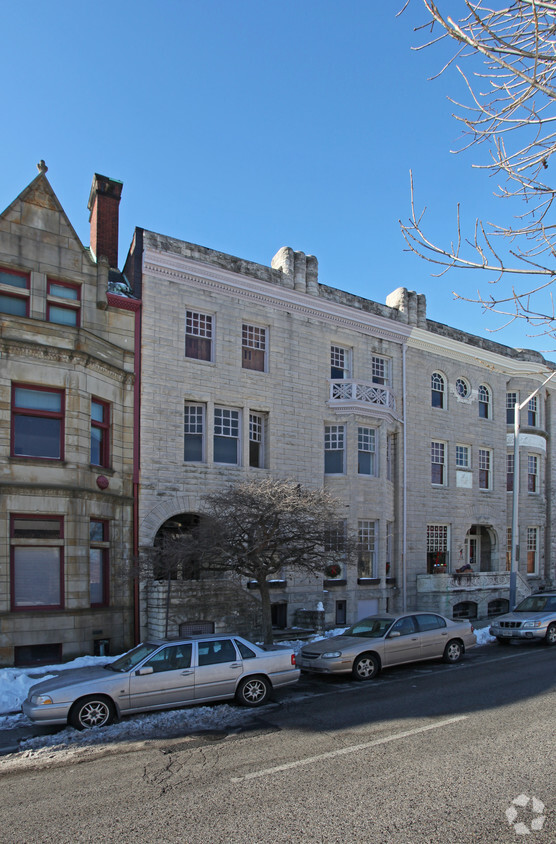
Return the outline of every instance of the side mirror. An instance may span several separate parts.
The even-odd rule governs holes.
[[[388,636],[388,638],[396,638],[401,636],[401,635],[400,631],[392,631]]]
[[[146,666],[138,669],[136,673],[137,676],[149,675],[153,673],[154,671],[153,667],[151,666]]]

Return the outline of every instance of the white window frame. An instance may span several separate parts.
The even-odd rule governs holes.
[[[538,526],[528,526],[526,529],[526,568],[528,577],[538,575],[539,571],[539,542],[540,532]],[[532,558],[532,565],[529,563]]]
[[[492,490],[493,486],[493,451],[489,448],[479,448],[478,453],[479,490],[484,492]],[[487,472],[487,485],[482,485],[481,480],[481,472]]]
[[[471,470],[471,446],[464,444],[456,444],[455,449],[455,464],[458,469],[467,470]]]
[[[377,575],[378,561],[378,542],[379,538],[378,527],[378,520],[358,520],[358,574],[359,578],[375,578]]]
[[[450,525],[446,523],[428,523],[426,540],[427,546],[427,571],[432,570],[428,573],[434,573],[434,561],[429,567],[429,554],[440,555],[444,555],[443,557],[439,557],[438,566],[445,566],[449,569],[450,551]]]
[[[527,479],[527,489],[529,494],[538,494],[540,490],[540,463],[539,456],[535,454],[527,454],[527,470],[528,474]],[[534,478],[534,489],[531,489],[531,479]]]
[[[201,463],[206,462],[206,405],[199,402],[186,401],[184,404],[184,462],[190,462]],[[193,459],[186,456],[186,439],[188,436],[197,438],[201,436],[201,455],[199,459]]]
[[[388,386],[391,386],[391,359],[380,355],[372,355],[371,362],[371,382],[375,384],[380,384]]]
[[[491,419],[492,411],[492,400],[491,402],[492,394],[490,388],[485,384],[480,384],[478,390],[479,418],[484,419]],[[486,410],[485,415],[481,415],[481,406],[485,406]]]
[[[266,422],[267,414],[249,410],[249,466],[253,468],[266,468]],[[255,442],[258,446],[259,461],[257,466],[252,462],[251,453],[251,444]]]
[[[345,347],[335,344],[331,344],[330,349],[330,362],[331,380],[348,379],[352,377],[352,352],[351,348]],[[332,376],[332,369],[342,370],[343,372],[342,376],[336,375]]]
[[[358,426],[358,474],[363,476],[374,477],[378,477],[378,432],[376,428],[365,426]],[[369,455],[369,459],[370,471],[366,472],[360,470],[360,455]]]
[[[433,440],[431,442],[430,458],[431,462],[431,485],[438,487],[445,487],[447,484],[447,443],[443,441]],[[439,483],[432,480],[432,467],[435,465],[442,465],[442,481]]]
[[[533,396],[528,403],[528,427],[539,427],[539,407],[538,396]]]
[[[431,406],[437,409],[446,409],[446,378],[440,371],[434,371],[431,376]],[[440,403],[435,405],[433,402],[433,398],[434,394],[438,394],[440,397]]]
[[[324,474],[329,475],[341,475],[345,474],[345,425],[325,425],[324,438],[325,462],[325,469]],[[339,452],[342,454],[342,469],[338,472],[330,472],[326,470],[327,454],[333,454]]]
[[[515,457],[513,452],[508,452],[506,456],[506,488],[507,492],[513,492],[515,480]],[[510,486],[509,479],[511,475],[512,480]]]
[[[241,452],[241,432],[242,420],[241,409],[237,408],[218,405],[214,407],[213,420],[213,462],[222,465],[229,465],[240,466],[242,457]],[[223,439],[235,440],[236,444],[236,461],[222,461],[216,459],[216,447],[217,437]]]
[[[267,372],[268,331],[266,327],[246,322],[242,322],[242,341],[241,345],[242,351],[242,368],[252,372]],[[244,351],[258,352],[262,352],[263,364],[262,369],[254,367],[244,366]]]
[[[186,309],[185,328],[185,357],[189,360],[196,360],[204,362],[212,362],[214,359],[214,346],[215,324],[214,315],[190,309]],[[210,353],[208,357],[187,354],[188,337],[195,338],[200,341],[205,340],[209,340],[209,344]]]
[[[519,393],[515,391],[507,391],[506,394],[506,421],[508,425],[513,425],[515,422],[515,405],[519,400]]]
[[[455,389],[458,400],[468,400],[471,392],[469,382],[465,377],[458,377],[455,382]]]

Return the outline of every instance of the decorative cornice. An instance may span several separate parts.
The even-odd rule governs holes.
[[[132,299],[128,297],[118,295],[113,293],[107,292],[106,296],[108,305],[114,307],[124,310],[127,310],[135,312],[141,309],[141,300],[136,299]]]
[[[187,282],[232,296],[240,296],[263,303],[284,311],[293,311],[303,315],[326,320],[365,334],[369,334],[400,344],[404,344],[411,331],[411,327],[406,324],[317,297],[313,295],[252,278],[238,273],[195,261],[186,257],[147,248],[143,256],[143,272],[157,277]]]
[[[24,495],[33,497],[63,499],[69,498],[83,500],[93,500],[99,502],[109,502],[116,506],[132,506],[134,497],[128,495],[71,486],[61,487],[37,484],[32,486],[24,483],[18,484],[12,482],[4,485],[0,482],[0,489],[3,496],[9,495],[20,496]]]
[[[8,357],[16,355],[39,360],[75,366],[76,362],[84,367],[104,375],[124,384],[134,383],[134,374],[99,359],[85,352],[27,343],[11,339],[5,339],[0,340],[0,355]]]

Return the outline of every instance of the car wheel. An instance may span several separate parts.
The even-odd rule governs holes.
[[[497,641],[498,643],[503,646],[509,646],[510,644],[510,640],[506,638],[499,638],[498,636]]]
[[[551,646],[556,645],[556,624],[550,624],[547,629],[546,635],[544,640],[547,645]]]
[[[236,697],[239,703],[246,706],[254,707],[263,705],[268,699],[271,689],[269,682],[264,677],[251,677],[243,680],[239,685],[236,693]]]
[[[380,664],[378,658],[372,654],[361,654],[355,661],[353,665],[352,672],[355,679],[361,681],[369,680],[375,678],[380,673]]]
[[[463,648],[460,642],[456,640],[452,640],[447,643],[444,652],[443,657],[443,661],[447,663],[452,664],[458,662],[461,658],[463,654]]]
[[[113,722],[115,715],[115,708],[113,704],[109,699],[102,696],[91,695],[80,699],[73,705],[68,718],[70,724],[75,728],[79,730],[87,729],[95,727],[107,726]]]

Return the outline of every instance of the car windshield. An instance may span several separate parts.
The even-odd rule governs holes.
[[[556,612],[556,596],[530,596],[525,599],[515,608],[514,612],[540,612],[549,611]]]
[[[131,670],[140,662],[159,648],[160,644],[147,643],[143,643],[123,655],[114,661],[104,666],[107,670],[124,673]]]
[[[364,638],[382,638],[393,623],[393,618],[372,617],[374,618],[362,619],[354,625],[346,630],[343,635]]]

